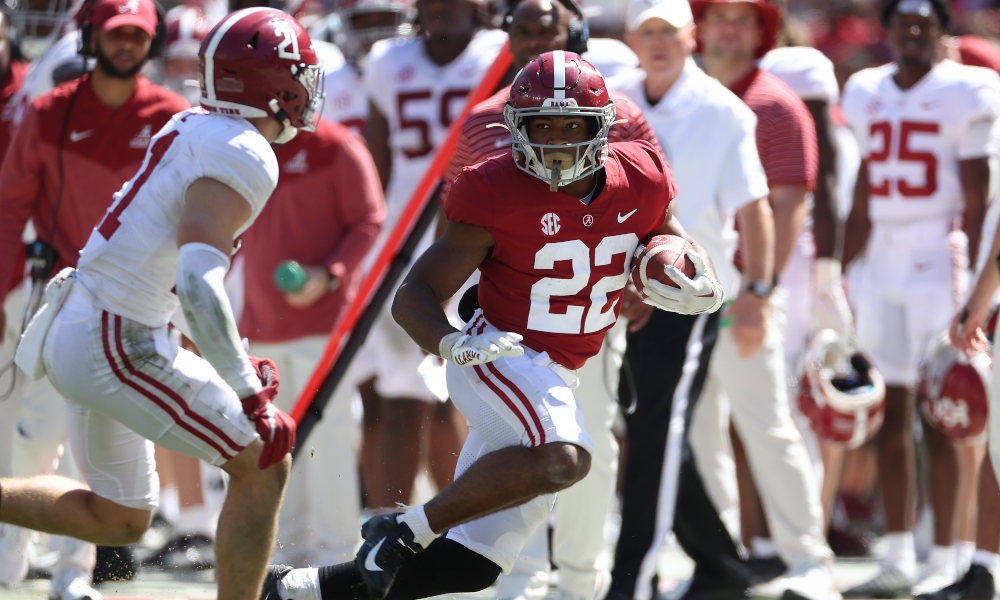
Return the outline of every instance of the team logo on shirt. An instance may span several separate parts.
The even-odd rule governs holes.
[[[128,12],[135,14],[139,14],[139,4],[138,0],[129,0],[129,1],[121,5],[118,10],[121,14]]]
[[[303,174],[309,172],[309,166],[307,162],[307,150],[300,150],[289,162],[284,165],[284,170],[289,173]]]
[[[401,83],[405,83],[411,80],[415,75],[415,68],[411,65],[405,65],[397,74],[397,81]]]
[[[560,231],[561,227],[560,223],[561,219],[556,213],[550,212],[542,216],[539,226],[541,232],[545,235],[550,236],[554,235]]]
[[[582,221],[584,226],[588,227],[592,226],[594,222],[594,217],[590,214],[588,214],[583,217]]]
[[[876,99],[870,102],[866,108],[868,114],[872,116],[876,115],[881,112],[882,108],[881,101]]]
[[[148,146],[151,139],[151,125],[146,124],[137,135],[130,140],[129,145],[131,148],[138,149],[146,149]]]

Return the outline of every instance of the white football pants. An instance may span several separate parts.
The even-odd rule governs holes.
[[[336,564],[353,559],[360,540],[360,501],[356,452],[357,424],[351,412],[351,403],[355,388],[350,378],[345,377],[325,408],[322,420],[318,422],[307,439],[298,439],[299,453],[294,463],[279,516],[278,544],[275,548],[272,562],[285,564],[295,567]],[[250,354],[275,361],[280,379],[280,391],[273,403],[289,414],[321,358],[327,340],[326,336],[310,336],[283,343],[250,343]]]
[[[584,416],[584,423],[594,443],[590,471],[584,479],[558,494],[555,506],[551,561],[559,568],[559,590],[589,599],[594,595],[600,568],[604,549],[604,529],[614,496],[618,466],[619,448],[611,429],[617,410],[618,376],[624,351],[627,322],[621,319],[609,332],[599,354],[591,358],[579,371],[580,385],[573,391]],[[542,598],[547,592],[550,567],[548,527],[538,527],[530,537],[510,574],[501,576],[497,584],[499,598]]]

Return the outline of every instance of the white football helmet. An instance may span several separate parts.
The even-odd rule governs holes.
[[[412,30],[412,23],[415,16],[414,2],[410,0],[341,0],[337,7],[339,23],[334,32],[334,40],[350,60],[355,61],[366,55],[374,43],[382,39],[408,35]]]

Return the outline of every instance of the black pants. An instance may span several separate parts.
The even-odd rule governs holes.
[[[676,485],[676,501],[672,528],[683,549],[697,564],[696,575],[709,577],[716,581],[742,585],[749,582],[749,572],[733,540],[708,496],[695,466],[687,438],[687,425],[707,377],[709,360],[718,331],[719,314],[688,316],[656,310],[647,325],[637,333],[628,335],[626,352],[621,374],[619,394],[625,402],[634,397],[636,410],[625,418],[627,427],[627,460],[623,467],[624,472],[621,534],[617,545],[609,599],[633,598],[640,576],[653,578],[655,574],[655,551],[663,540],[656,538],[656,524],[670,518],[668,507],[660,506],[662,494]],[[680,448],[680,469],[677,481],[663,481],[663,469],[667,454],[668,427],[674,402],[686,397],[688,402],[684,417],[685,430]],[[685,365],[694,376],[683,377]]]

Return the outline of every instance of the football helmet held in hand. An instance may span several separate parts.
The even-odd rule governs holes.
[[[849,448],[856,448],[872,438],[883,424],[885,409],[885,384],[880,374],[867,357],[854,349],[837,333],[829,329],[818,331],[809,342],[803,362],[803,374],[800,380],[799,407],[818,437],[825,442]]]

